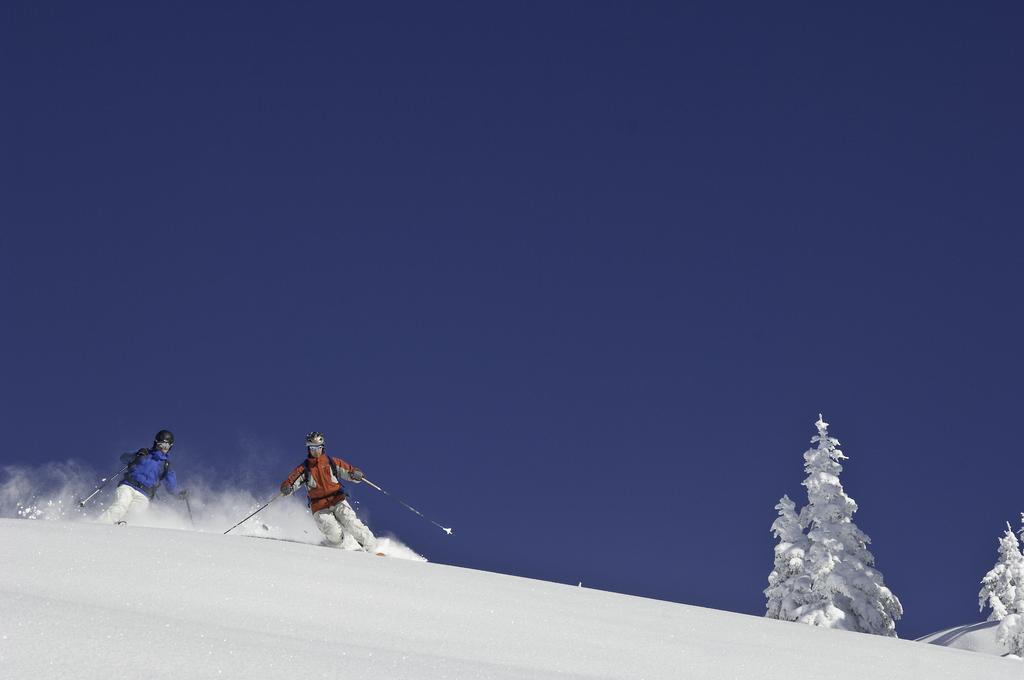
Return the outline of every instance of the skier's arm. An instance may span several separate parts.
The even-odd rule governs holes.
[[[280,489],[283,494],[287,495],[292,493],[301,485],[303,476],[306,470],[305,465],[300,465],[295,468],[281,484]]]
[[[169,468],[163,480],[165,485],[167,492],[173,495],[178,495],[180,492],[177,482],[175,472]]]
[[[344,475],[349,482],[360,483],[363,479],[363,474],[360,469],[341,459],[337,458],[332,458],[336,465],[340,473]]]
[[[148,449],[143,448],[135,452],[128,452],[121,455],[120,458],[121,462],[127,465],[133,464],[140,458],[148,453]]]

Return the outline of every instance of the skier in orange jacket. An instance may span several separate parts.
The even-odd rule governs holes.
[[[349,550],[362,550],[375,553],[377,541],[370,529],[359,519],[348,502],[342,480],[358,483],[363,479],[362,471],[344,460],[327,456],[325,448],[325,438],[322,433],[313,431],[306,436],[307,459],[294,469],[282,483],[280,488],[282,494],[289,495],[302,485],[306,486],[311,512],[318,527],[325,537],[326,544]]]

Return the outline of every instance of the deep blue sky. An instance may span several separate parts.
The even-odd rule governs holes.
[[[817,3],[510,3],[395,3],[380,7],[335,3],[10,3],[0,22],[2,81],[0,296],[0,462],[32,464],[76,458],[102,470],[165,426],[176,431],[178,475],[232,483],[246,471],[268,495],[303,456],[302,434],[323,429],[333,452],[360,466],[378,483],[456,530],[452,538],[367,489],[358,494],[377,531],[393,531],[432,560],[756,614],[772,563],[774,505],[784,492],[804,503],[802,457],[820,410],[850,457],[842,481],[861,509],[854,519],[871,536],[879,567],[907,610],[898,632],[906,638],[977,619],[978,581],[994,561],[1000,531],[1020,514],[1021,312],[1024,61],[1020,3],[886,3],[826,8]]]

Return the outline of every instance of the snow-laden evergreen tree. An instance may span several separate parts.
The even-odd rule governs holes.
[[[982,587],[979,593],[979,609],[983,610],[986,606],[992,610],[987,620],[992,621],[1001,621],[1010,613],[1024,613],[1024,610],[1018,611],[1015,604],[1024,593],[1024,584],[1020,579],[1024,556],[1021,552],[1018,537],[1007,522],[1007,528],[999,543],[999,556],[995,565],[982,579]]]
[[[808,530],[807,536],[809,543],[805,563],[810,586],[807,603],[795,609],[795,620],[806,624],[895,637],[895,622],[901,618],[903,611],[898,598],[885,586],[882,574],[874,568],[875,560],[868,548],[871,539],[857,527],[851,518],[858,508],[856,502],[845,493],[839,479],[843,468],[839,461],[847,459],[838,447],[840,441],[828,435],[827,426],[820,415],[816,425],[819,434],[810,440],[817,445],[804,453],[808,504],[801,512],[802,523]]]
[[[992,608],[987,620],[1001,622],[997,632],[997,639],[1007,645],[1011,652],[1019,656],[1024,656],[1024,555],[1021,551],[1019,540],[1009,523],[999,543],[999,556],[995,565],[982,580],[982,587],[979,593],[979,609]],[[1024,524],[1024,513],[1022,513],[1022,524]]]
[[[769,587],[763,591],[767,598],[767,610],[765,616],[768,618],[792,621],[796,619],[796,610],[808,603],[810,588],[810,581],[804,566],[808,544],[801,520],[793,501],[785,494],[775,507],[779,514],[772,526],[772,531],[778,541],[775,550],[775,561],[773,570],[769,576]]]

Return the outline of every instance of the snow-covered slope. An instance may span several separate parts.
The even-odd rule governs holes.
[[[951,628],[922,637],[918,641],[964,650],[1002,656],[1009,654],[1010,650],[1007,646],[996,639],[996,630],[999,625],[999,621],[988,621]]]
[[[0,520],[0,678],[406,678],[420,680],[481,680],[489,678],[630,678],[751,679],[1020,680],[1021,662],[930,645],[813,628],[730,613],[428,563],[350,553],[298,543],[166,529],[103,526],[81,522]]]

